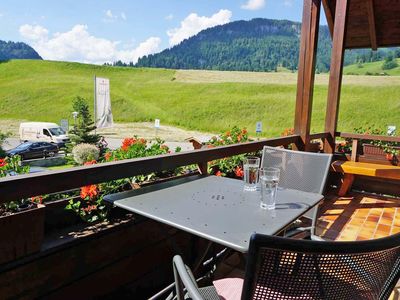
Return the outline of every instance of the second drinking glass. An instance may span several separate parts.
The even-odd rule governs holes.
[[[276,168],[260,168],[260,176],[261,196],[261,200],[260,207],[263,209],[275,209],[277,188],[278,186],[280,174],[280,169]]]

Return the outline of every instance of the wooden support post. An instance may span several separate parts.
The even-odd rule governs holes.
[[[356,162],[357,160],[358,144],[358,139],[353,139],[352,144],[351,161],[352,161]]]
[[[333,153],[335,149],[335,136],[336,132],[339,108],[343,68],[343,63],[345,48],[345,40],[348,6],[349,0],[336,0],[336,6],[334,28],[333,44],[330,71],[327,106],[326,112],[325,131],[330,133],[330,135],[324,144],[324,151],[328,153]]]
[[[313,97],[316,58],[318,42],[319,22],[320,16],[321,0],[304,0],[300,49],[296,100],[295,121],[294,127],[295,131],[295,134],[299,134],[301,138],[301,142],[295,146],[299,150],[309,150],[311,117]]]
[[[355,175],[346,173],[343,175],[343,179],[342,179],[340,188],[338,192],[338,196],[342,197],[346,195],[349,191],[351,188],[354,181]]]
[[[208,175],[208,162],[200,162],[202,163],[198,163],[198,169],[200,173],[200,174],[204,175]]]

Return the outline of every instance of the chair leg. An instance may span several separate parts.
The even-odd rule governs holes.
[[[354,181],[355,176],[353,174],[349,174],[345,173],[342,181],[341,184],[338,194],[338,196],[342,197],[346,195],[351,188]]]

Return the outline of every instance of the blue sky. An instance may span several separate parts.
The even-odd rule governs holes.
[[[303,0],[149,0],[143,1],[113,0],[45,0],[41,1],[15,0],[1,0],[0,5],[0,40],[25,41],[35,48],[44,59],[62,60],[98,63],[120,59],[124,61],[135,61],[140,56],[156,52],[176,44],[203,29],[236,20],[248,20],[256,17],[301,21],[302,7]]]

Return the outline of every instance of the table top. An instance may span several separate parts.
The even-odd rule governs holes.
[[[212,176],[202,177],[195,176],[195,178],[180,179],[136,190],[106,196],[104,200],[115,203],[114,205],[185,231],[244,253],[248,251],[250,236],[255,232],[269,235],[273,235],[278,233],[307,211],[317,204],[323,199],[323,195],[287,189],[278,189],[276,209],[272,210],[265,210],[260,208],[260,192],[243,192],[243,181],[221,177]]]

